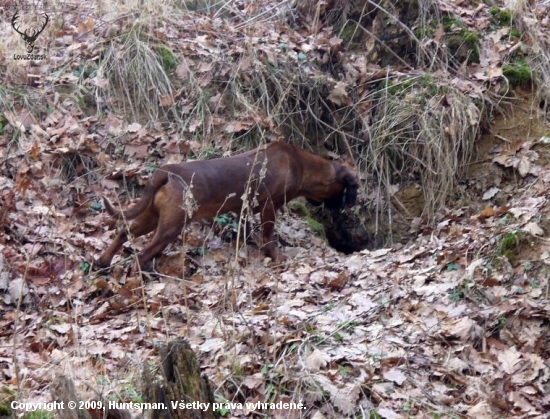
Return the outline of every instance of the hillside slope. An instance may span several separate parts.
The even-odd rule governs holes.
[[[286,1],[171,2],[149,1],[137,2],[48,3],[49,8],[27,11],[22,26],[47,13],[50,21],[35,42],[35,50],[47,59],[20,60],[26,45],[10,24],[16,8],[0,1],[0,289],[0,339],[1,409],[15,401],[50,401],[50,383],[61,374],[71,376],[84,399],[142,401],[141,374],[145,362],[158,363],[158,345],[184,336],[197,353],[219,401],[229,401],[224,417],[314,418],[371,417],[545,417],[549,408],[550,346],[548,208],[550,173],[548,94],[550,71],[549,2],[484,3],[435,1],[414,2]],[[360,204],[342,213],[318,212],[299,202],[278,216],[276,228],[288,260],[280,265],[269,264],[253,244],[236,247],[236,218],[224,217],[209,225],[195,224],[156,261],[156,273],[134,272],[128,250],[144,245],[135,239],[110,270],[94,271],[92,262],[112,240],[114,223],[102,210],[101,195],[123,205],[140,195],[151,172],[163,163],[227,155],[276,139],[288,141],[333,159],[353,159],[361,178]],[[247,411],[246,402],[302,402],[305,409]],[[328,245],[327,236],[333,246],[355,252],[344,255]]]

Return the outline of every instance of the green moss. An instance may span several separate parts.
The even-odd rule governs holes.
[[[303,216],[308,216],[309,212],[304,202],[297,200],[290,202],[290,207],[292,211],[296,212],[298,215]]]
[[[460,29],[463,25],[459,18],[453,15],[447,14],[442,16],[441,23],[443,24],[445,32],[450,32],[454,30],[458,27]]]
[[[5,128],[8,124],[8,120],[5,118],[3,114],[1,115],[0,116],[0,135],[3,134]]]
[[[515,247],[518,241],[516,235],[512,233],[510,233],[506,235],[499,241],[498,246],[498,251],[500,255],[502,255],[507,251],[512,248]]]
[[[522,242],[525,238],[524,234],[520,231],[516,231],[507,234],[501,237],[497,244],[498,248],[497,249],[498,255],[506,257],[511,262],[513,262],[514,258],[518,255],[521,248]]]
[[[291,210],[295,212],[303,218],[307,222],[308,226],[313,233],[321,237],[325,237],[325,232],[324,225],[311,217],[310,212],[307,207],[303,201],[293,201],[290,205]]]
[[[447,85],[438,83],[437,79],[436,79],[429,75],[424,75],[420,80],[420,85],[424,88],[425,95],[420,95],[424,100],[428,100],[432,97],[443,94],[446,94],[450,91]]]
[[[517,40],[521,39],[521,35],[522,37],[521,31],[514,27],[513,26],[510,30],[510,38],[513,40]]]
[[[310,217],[305,217],[306,223],[307,221],[308,226],[312,231],[316,235],[324,237],[325,236],[325,232],[323,224],[322,224],[316,220]]]
[[[455,15],[447,14],[442,16],[441,20],[446,34],[443,40],[451,53],[459,62],[467,61],[468,63],[479,62],[479,50],[480,42],[477,34],[465,28],[462,22]]]
[[[420,84],[424,89],[426,93],[425,97],[432,97],[441,93],[442,93],[441,90],[442,86],[439,86],[434,78],[429,75],[424,75],[420,80]]]
[[[340,38],[342,39],[344,44],[349,45],[354,42],[358,42],[361,36],[362,32],[357,29],[357,23],[352,21],[348,20],[342,28],[339,33]]]
[[[422,27],[420,26],[416,26],[413,31],[414,34],[418,39],[433,38],[435,33],[436,25],[432,23],[432,24]]]
[[[468,30],[463,30],[461,33],[463,41],[469,50],[469,57],[468,62],[470,63],[472,62],[479,63],[479,54],[480,56],[479,49],[480,43],[479,38],[477,34]]]
[[[167,72],[174,70],[177,66],[177,62],[176,58],[172,52],[166,47],[162,45],[156,46],[156,52],[160,60],[163,67]]]
[[[381,95],[386,96],[392,96],[406,100],[410,104],[417,104],[423,106],[425,106],[429,99],[435,96],[448,93],[449,90],[447,86],[438,83],[437,79],[427,74],[426,74],[421,77],[413,77],[408,79],[379,84]]]
[[[528,63],[523,59],[518,60],[503,66],[503,74],[508,80],[511,86],[519,86],[524,85],[530,83],[533,79],[533,73]]]
[[[11,417],[12,412],[11,405],[12,401],[16,400],[16,395],[14,391],[7,387],[2,387],[0,390],[0,417]]]
[[[421,85],[425,87],[432,86],[435,84],[435,79],[431,76],[427,74],[420,78],[420,81]]]
[[[499,16],[498,17],[499,23],[504,26],[511,26],[512,22],[512,17],[511,13],[507,10],[502,10]]]
[[[479,38],[477,34],[468,30],[463,30],[462,33],[462,37],[465,43],[469,44],[470,45],[475,45],[479,44]]]
[[[404,93],[409,90],[414,83],[412,79],[405,79],[407,80],[392,81],[388,79],[384,86],[388,90],[388,94],[393,95],[400,95]]]
[[[11,412],[11,411],[10,407],[3,404],[0,404],[0,416],[3,417],[11,417],[9,416]]]
[[[450,52],[460,61],[467,60],[468,64],[474,62],[479,63],[479,49],[480,43],[478,35],[466,29],[462,29],[460,32],[447,36],[445,41]]]
[[[501,9],[495,6],[494,6],[489,9],[489,13],[493,16],[491,17],[492,23],[501,26],[511,26],[513,21],[512,15],[509,10],[505,9]]]

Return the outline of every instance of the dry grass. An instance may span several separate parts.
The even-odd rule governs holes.
[[[540,101],[544,101],[547,110],[550,103],[550,40],[547,36],[542,38],[540,34],[546,32],[547,30],[542,20],[548,18],[537,10],[538,2],[535,2],[531,5],[523,1],[516,2],[512,2],[515,6],[512,10],[514,18],[514,23],[525,36],[524,37],[530,45],[530,52],[528,56],[528,60],[534,77],[536,82],[537,95]]]
[[[234,77],[229,81],[231,98],[236,110],[243,112],[251,112],[263,121],[267,120],[269,125],[258,125],[255,143],[264,139],[269,129],[275,128],[287,140],[304,147],[318,150],[325,147],[353,158],[358,162],[365,178],[377,182],[376,192],[389,196],[397,183],[404,181],[418,181],[422,186],[427,204],[425,214],[432,216],[444,206],[447,200],[454,192],[461,168],[469,161],[478,132],[481,115],[490,99],[481,97],[475,104],[473,99],[448,85],[449,81],[442,77],[439,81],[423,75],[403,77],[393,83],[393,88],[389,89],[386,84],[372,85],[372,93],[351,106],[336,106],[326,99],[333,85],[330,81],[317,82],[310,73],[291,63],[281,64],[276,68],[262,64],[262,55],[255,55],[255,66],[249,71],[249,79]],[[420,38],[402,23],[397,22],[416,43],[419,63],[427,64],[433,70],[445,68],[453,59],[446,50],[435,48],[428,38],[427,27],[440,15],[434,2],[427,0],[419,4]],[[395,20],[391,10],[386,10],[372,1],[368,4]],[[373,188],[365,181],[363,195],[371,194]],[[364,113],[362,105],[374,109],[372,118]],[[254,45],[247,47],[251,55],[255,54]],[[376,200],[379,204],[390,201],[385,198]],[[357,30],[367,30],[359,25]]]
[[[471,98],[427,75],[424,75],[404,80],[386,80],[387,87],[377,92],[378,105],[375,113],[372,128],[372,136],[365,153],[366,171],[378,181],[378,191],[384,190],[389,196],[396,185],[403,181],[416,181],[420,183],[425,197],[427,215],[433,215],[446,204],[449,197],[453,195],[462,167],[471,157],[478,132],[481,113]]]
[[[169,76],[152,44],[146,39],[146,34],[140,23],[136,23],[129,31],[111,40],[109,47],[105,51],[103,59],[98,70],[98,76],[107,79],[107,88],[97,90],[98,95],[104,95],[106,102],[116,109],[126,115],[131,115],[134,120],[157,121],[161,116],[166,117],[169,106],[163,106],[163,100],[170,102],[174,92]]]

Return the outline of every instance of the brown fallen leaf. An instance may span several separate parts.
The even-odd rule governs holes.
[[[339,291],[343,289],[346,285],[348,282],[350,278],[350,273],[347,271],[343,271],[339,273],[337,277],[330,280],[327,284],[328,287],[334,290]]]

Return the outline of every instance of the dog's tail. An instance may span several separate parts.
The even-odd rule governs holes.
[[[115,209],[107,197],[103,197],[103,201],[105,209],[112,217],[123,218],[129,220],[134,219],[146,210],[152,202],[158,190],[167,183],[169,173],[166,171],[157,170],[153,175],[145,187],[143,195],[139,201],[133,206],[125,210],[119,210]]]

